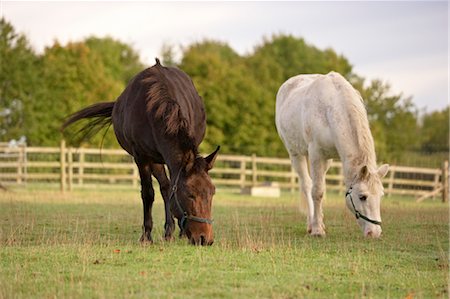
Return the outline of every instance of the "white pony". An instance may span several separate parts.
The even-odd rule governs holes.
[[[299,177],[300,189],[308,207],[307,229],[310,234],[316,236],[325,236],[325,226],[323,222],[322,199],[325,192],[325,175],[333,158],[339,157],[343,164],[344,179],[347,190],[346,201],[348,208],[354,213],[365,236],[377,237],[381,235],[380,199],[383,195],[383,186],[381,180],[388,171],[389,165],[385,164],[377,169],[373,137],[370,131],[366,111],[360,95],[345,78],[333,71],[326,75],[299,75],[291,78],[282,85],[277,93],[276,106],[276,124],[278,132],[290,156],[291,162]],[[309,157],[309,164],[310,174],[308,173],[307,156]]]

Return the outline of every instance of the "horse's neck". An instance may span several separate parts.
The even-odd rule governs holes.
[[[175,182],[174,181],[184,167],[185,169],[188,163],[194,163],[196,154],[193,152],[188,154],[179,149],[174,149],[172,153],[166,158],[165,156],[165,161],[169,171],[170,175],[170,179],[173,184]]]
[[[172,185],[176,183],[177,178],[179,175],[183,167],[184,166],[180,163],[166,163],[169,171],[170,179]]]
[[[367,117],[365,116],[349,113],[349,121],[348,126],[342,129],[350,131],[339,135],[348,137],[339,139],[337,136],[338,152],[343,165],[344,180],[348,189],[353,182],[358,172],[362,166],[366,166],[370,169],[376,169],[376,157],[373,138],[368,125]]]

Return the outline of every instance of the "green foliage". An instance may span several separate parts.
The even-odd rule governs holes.
[[[226,45],[218,42],[206,41],[202,43],[191,45],[184,53],[180,67],[192,77],[197,89],[205,102],[207,117],[207,137],[203,145],[204,151],[211,151],[219,143],[222,147],[223,153],[232,152],[251,153],[257,151],[260,145],[254,141],[254,133],[257,127],[264,134],[264,130],[259,127],[259,114],[263,114],[260,108],[262,106],[258,99],[259,92],[257,82],[250,76],[242,58]]]
[[[298,74],[319,73],[325,74],[331,71],[335,71],[347,76],[351,74],[352,68],[347,59],[342,56],[337,55],[332,49],[320,50],[312,45],[308,45],[302,38],[298,38],[291,35],[275,35],[270,39],[265,39],[262,45],[257,46],[249,59],[250,63],[253,67],[254,73],[259,73],[260,69],[259,66],[263,66],[263,69],[270,70],[270,73],[264,72],[265,75],[269,75],[266,79],[275,77],[275,81],[280,80],[278,87],[289,78]],[[267,63],[260,63],[264,61]]]
[[[180,64],[176,64],[174,47],[166,43],[162,49],[161,57],[164,65],[176,65],[190,75],[205,103],[207,116],[207,134],[201,148],[201,152],[211,152],[218,144],[222,146],[221,153],[242,154],[255,154],[263,156],[288,156],[279,138],[274,123],[276,93],[283,82],[297,74],[338,72],[344,75],[361,94],[365,102],[379,160],[394,163],[403,159],[405,151],[448,152],[448,120],[449,110],[424,115],[422,127],[418,120],[418,112],[412,101],[401,94],[392,94],[389,85],[377,80],[368,83],[352,71],[352,66],[347,59],[330,48],[322,50],[306,43],[304,39],[289,35],[280,34],[266,38],[247,55],[239,55],[228,44],[211,40],[206,40],[192,44],[182,50]],[[41,55],[34,54],[25,35],[16,33],[12,25],[2,18],[0,24],[0,139],[5,141],[25,135],[30,145],[57,145],[61,137],[59,127],[66,116],[90,104],[103,101],[111,101],[117,98],[130,79],[143,68],[138,55],[132,47],[110,37],[90,37],[85,40],[61,45],[57,41]],[[105,140],[105,147],[118,146],[111,129]],[[98,146],[103,136],[97,136],[88,143],[92,146]]]
[[[410,98],[404,98],[402,94],[394,95],[390,95],[390,85],[384,84],[379,80],[375,80],[366,88],[360,88],[360,92],[365,102],[370,123],[375,141],[377,153],[380,159],[392,163],[401,156],[403,151],[409,149],[409,150],[416,149],[419,143],[417,136],[418,131],[417,118],[417,109],[412,102]],[[354,86],[360,87],[360,83]]]
[[[96,52],[96,53],[101,61],[107,76],[121,82],[126,85],[132,77],[133,77],[145,67],[140,61],[139,56],[135,50],[128,45],[121,42],[110,37],[100,38],[94,37],[90,37],[84,41],[86,45],[91,51]]]
[[[450,136],[449,127],[449,115],[450,111],[448,106],[445,110],[433,112],[424,116],[422,128],[421,133],[421,149],[427,152],[447,152],[448,154],[449,148],[449,134]]]
[[[45,145],[57,145],[61,137],[59,129],[65,118],[72,113],[78,110],[96,102],[114,100],[124,87],[124,83],[111,77],[107,72],[100,55],[90,49],[83,41],[62,46],[56,43],[51,47],[46,49],[44,54],[41,58],[42,64],[41,75],[44,83],[36,97],[36,101],[33,104],[35,113],[29,116],[30,125],[35,129],[28,135],[30,142]],[[111,144],[110,137],[105,144]]]
[[[2,18],[0,24],[0,51],[1,55],[0,66],[0,138],[5,141],[25,135],[29,145],[58,145],[61,138],[60,127],[64,119],[69,115],[80,109],[97,102],[114,100],[121,92],[132,77],[143,68],[138,56],[132,48],[125,44],[108,37],[104,38],[91,37],[82,42],[71,42],[63,46],[56,42],[50,47],[46,48],[42,56],[37,55],[33,52],[24,35],[15,33],[13,27]],[[104,144],[109,147],[118,145],[111,130],[106,136]],[[90,143],[98,146],[103,136],[96,136]]]
[[[17,139],[22,135],[27,135],[28,129],[26,125],[26,121],[27,115],[31,112],[30,105],[34,100],[33,94],[40,82],[38,72],[38,60],[33,51],[25,35],[15,32],[14,27],[3,18],[0,21],[0,140],[7,141],[11,139]]]
[[[161,49],[161,56],[162,64],[165,66],[174,66],[176,65],[175,60],[175,52],[173,46],[167,43],[164,43]]]
[[[182,60],[179,66],[192,77],[195,84],[206,105],[208,125],[204,148],[209,151],[217,144],[222,144],[222,153],[257,154],[267,156],[286,156],[286,152],[278,136],[274,123],[276,94],[281,84],[290,77],[302,73],[326,73],[332,70],[336,70],[346,74],[350,72],[351,68],[346,59],[337,55],[330,49],[321,51],[314,47],[306,44],[304,40],[289,36],[274,36],[256,48],[253,54],[245,56],[240,56],[227,45],[223,43],[209,40],[194,44],[184,50]]]

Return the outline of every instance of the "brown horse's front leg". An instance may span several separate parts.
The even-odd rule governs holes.
[[[175,227],[174,219],[172,213],[170,209],[170,182],[168,178],[163,164],[151,164],[153,174],[158,181],[160,186],[160,191],[164,201],[165,213],[164,237],[166,241],[172,240]]]
[[[152,212],[152,207],[154,200],[154,190],[152,186],[151,176],[151,172],[150,168],[148,164],[139,164],[137,163],[139,170],[140,177],[141,181],[141,194],[143,205],[143,213],[144,217],[143,224],[143,232],[139,242],[144,243],[153,243],[151,235],[153,224],[151,212]]]
[[[170,210],[169,201],[167,200],[164,201],[165,205],[165,224],[164,226],[165,230],[165,234],[164,236],[166,241],[169,241],[173,239],[173,234],[175,227],[173,216]]]

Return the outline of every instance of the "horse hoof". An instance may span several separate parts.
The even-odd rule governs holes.
[[[165,235],[164,237],[165,241],[169,242],[174,240],[173,236],[171,235]]]
[[[153,240],[150,238],[152,237],[146,236],[144,233],[139,240],[139,241],[141,244],[142,245],[149,245],[153,244]]]
[[[310,233],[310,236],[318,238],[326,237],[324,236],[327,234],[323,233],[324,234],[319,233]]]
[[[326,234],[324,230],[313,230],[315,229],[311,230],[311,232],[309,232],[310,236],[315,237],[325,237]]]

